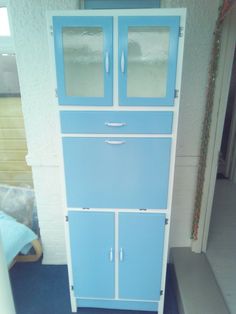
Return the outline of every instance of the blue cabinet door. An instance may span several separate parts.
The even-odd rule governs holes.
[[[179,29],[180,18],[177,16],[138,16],[136,17],[130,16],[128,17],[119,17],[119,104],[123,106],[173,106],[174,102],[176,75]]]
[[[113,70],[113,53],[112,49],[113,17],[86,17],[82,16],[78,17],[61,17],[57,16],[53,17],[54,39],[56,65],[58,101],[60,105],[77,105],[112,106]]]
[[[67,198],[68,207],[91,208],[112,208],[135,209],[139,208],[158,209],[165,209],[167,204],[171,142],[171,138],[63,138],[63,142],[65,173]]]
[[[127,213],[120,213],[119,216],[119,298],[125,299],[142,300],[149,300],[158,301],[160,297],[162,268],[165,219],[165,214],[159,214]]]
[[[90,212],[79,212],[69,211],[69,228],[72,263],[72,267],[74,287],[74,292],[76,297],[87,298],[114,298],[114,217],[114,213]]]

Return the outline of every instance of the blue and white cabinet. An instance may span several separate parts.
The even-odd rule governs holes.
[[[76,311],[77,307],[90,307],[154,311],[163,312],[166,267],[168,251],[169,225],[171,210],[177,128],[182,62],[185,18],[185,9],[166,10],[162,9],[145,10],[99,10],[71,12],[53,12],[50,17],[50,25],[53,29],[53,40],[56,72],[55,77],[61,127],[62,147],[62,175],[65,188],[65,205],[66,227],[68,238],[68,262],[72,311]]]

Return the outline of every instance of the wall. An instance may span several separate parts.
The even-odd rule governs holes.
[[[218,12],[219,1],[191,0],[162,0],[162,7],[183,7],[187,8],[186,33],[183,65],[182,86],[178,134],[176,168],[174,186],[173,203],[170,242],[170,246],[189,246],[191,242],[190,238],[194,205],[198,165],[200,152],[201,133],[204,116],[205,99],[206,95],[208,74],[208,64],[209,64],[213,32]]]
[[[63,222],[63,210],[61,204],[61,192],[58,163],[59,145],[58,136],[59,132],[58,119],[56,112],[53,81],[49,71],[53,67],[50,63],[45,13],[51,9],[74,9],[79,1],[59,0],[22,1],[10,0],[10,11],[15,39],[15,45],[22,97],[23,108],[28,146],[33,172],[33,176],[37,202],[40,225],[44,249],[44,263],[62,263],[66,262],[65,253],[64,231]],[[188,11],[184,60],[179,132],[177,151],[177,162],[174,189],[173,214],[170,246],[189,246],[191,225],[194,202],[198,160],[207,81],[207,73],[211,44],[212,35],[218,7],[217,1],[191,0],[180,1],[174,0],[162,0],[162,6],[169,7],[187,7]]]

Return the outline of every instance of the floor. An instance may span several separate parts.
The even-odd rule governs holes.
[[[219,286],[223,294],[230,313],[235,314],[236,312],[236,247],[235,243],[236,237],[236,184],[224,179],[217,179],[216,184],[213,206],[207,251],[207,256]]]
[[[43,265],[38,262],[36,263],[18,263],[10,270],[10,274],[16,310],[16,314],[71,314],[70,308],[67,271],[66,266],[62,265],[56,266]],[[167,280],[165,304],[165,314],[178,314],[176,299],[174,293],[170,266],[169,265],[167,275]],[[77,313],[84,314],[145,314],[153,314],[153,312],[135,311],[121,311],[98,309],[80,309]]]

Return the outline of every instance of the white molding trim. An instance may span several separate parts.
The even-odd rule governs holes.
[[[218,75],[216,81],[216,85],[214,99],[214,103],[212,115],[212,123],[210,131],[210,136],[208,150],[204,185],[199,224],[198,240],[192,242],[192,251],[197,253],[206,252],[209,229],[211,215],[217,169],[218,162],[218,158],[222,136],[229,89],[234,52],[236,41],[235,33],[236,25],[236,8],[226,17],[222,34],[220,55],[219,60]]]

